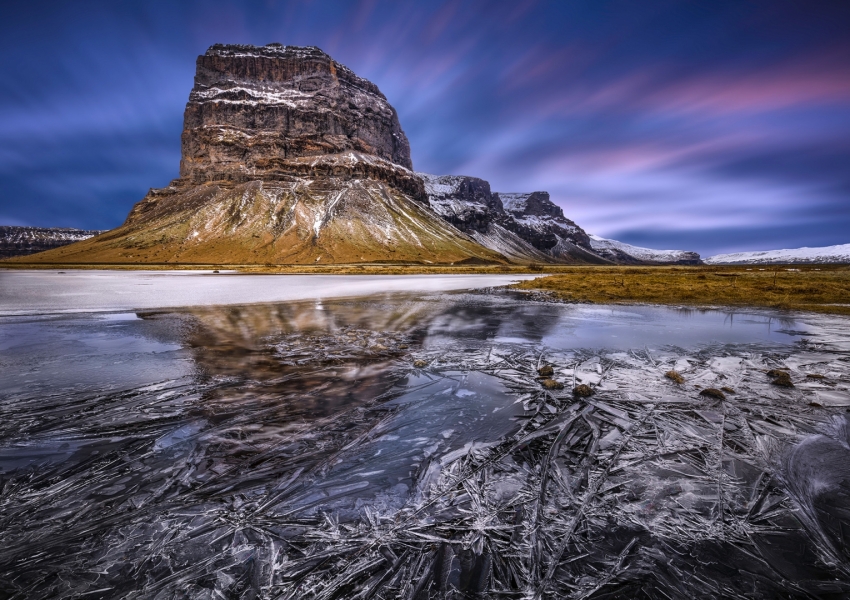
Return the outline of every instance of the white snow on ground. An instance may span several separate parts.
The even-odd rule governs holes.
[[[635,246],[614,240],[607,239],[591,234],[590,235],[591,247],[596,251],[604,255],[605,251],[613,251],[618,250],[640,260],[660,262],[672,262],[689,259],[691,253],[680,250],[658,250],[640,247]]]
[[[845,244],[824,247],[789,249],[721,254],[710,257],[704,260],[707,264],[757,264],[776,263],[780,264],[793,263],[850,263],[850,244]]]
[[[328,275],[247,275],[228,273],[214,274],[209,271],[114,271],[68,270],[61,274],[54,270],[33,271],[0,271],[0,316],[147,309],[174,307],[245,304],[361,296],[391,292],[436,292],[501,286],[539,276],[533,275],[410,275],[406,276]]]

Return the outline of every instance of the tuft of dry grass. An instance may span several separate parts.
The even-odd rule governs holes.
[[[713,388],[707,388],[699,392],[699,396],[720,400],[725,400],[725,394],[720,390]]]
[[[678,384],[682,384],[685,381],[681,374],[674,370],[671,370],[665,373],[665,377],[673,381]]]
[[[769,377],[773,378],[771,382],[774,385],[782,387],[794,387],[793,383],[788,372],[780,370],[772,370],[767,373]]]
[[[594,394],[594,390],[589,385],[585,384],[580,384],[575,386],[573,390],[573,395],[578,398],[584,398],[589,397]]]
[[[516,284],[517,289],[549,291],[566,301],[608,304],[649,303],[673,305],[741,306],[810,311],[850,315],[850,265],[803,265],[769,266],[734,267],[699,266],[693,267],[562,267],[553,275]]]

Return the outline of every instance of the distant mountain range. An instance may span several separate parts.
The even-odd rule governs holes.
[[[845,244],[825,247],[789,249],[721,254],[713,256],[704,261],[708,264],[718,265],[753,264],[794,264],[798,263],[821,264],[837,263],[844,264],[850,264],[850,244]]]
[[[103,230],[84,230],[69,228],[51,228],[20,226],[0,226],[0,258],[6,258],[16,256],[25,256],[88,239],[103,232]]]
[[[525,193],[492,192],[489,183],[476,177],[431,175],[413,172],[409,144],[394,109],[374,84],[359,77],[319,49],[271,44],[265,46],[215,45],[197,59],[195,82],[185,110],[179,178],[163,189],[153,189],[133,208],[122,227],[91,237],[41,233],[45,240],[52,235],[48,251],[12,260],[51,263],[205,263],[244,264],[411,263],[698,264],[700,256],[694,252],[649,250],[588,235],[541,191]]]

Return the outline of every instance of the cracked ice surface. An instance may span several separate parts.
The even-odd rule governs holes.
[[[845,535],[850,524],[850,322],[844,318],[812,315],[564,305],[530,300],[520,293],[496,292],[373,296],[369,298],[103,314],[12,316],[0,319],[0,532],[0,587],[8,597],[199,598],[463,597],[678,598],[842,598],[850,594],[850,562]],[[536,369],[551,364],[563,390],[541,388]],[[795,387],[773,386],[769,370],[787,371]],[[570,390],[579,383],[593,387],[593,396],[574,399]],[[699,395],[705,388],[723,389],[724,399]],[[678,385],[663,375],[673,368],[685,379]]]

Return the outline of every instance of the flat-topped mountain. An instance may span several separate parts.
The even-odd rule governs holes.
[[[422,180],[412,172],[409,145],[394,109],[375,85],[361,78],[317,48],[302,48],[272,44],[263,47],[214,45],[198,60],[195,80],[184,115],[180,177],[163,189],[153,189],[133,208],[123,226],[92,239],[34,257],[43,262],[110,263],[143,263],[313,264],[386,261],[436,263],[466,261],[505,262],[505,257],[479,244],[429,210]]]
[[[397,113],[376,85],[358,76],[316,47],[298,47],[270,44],[263,47],[232,45],[215,45],[197,59],[195,82],[185,110],[180,177],[195,183],[228,178],[242,182],[275,175],[279,171],[289,171],[287,161],[298,158],[338,154],[350,151],[374,156],[412,170],[409,143],[399,123]]]

